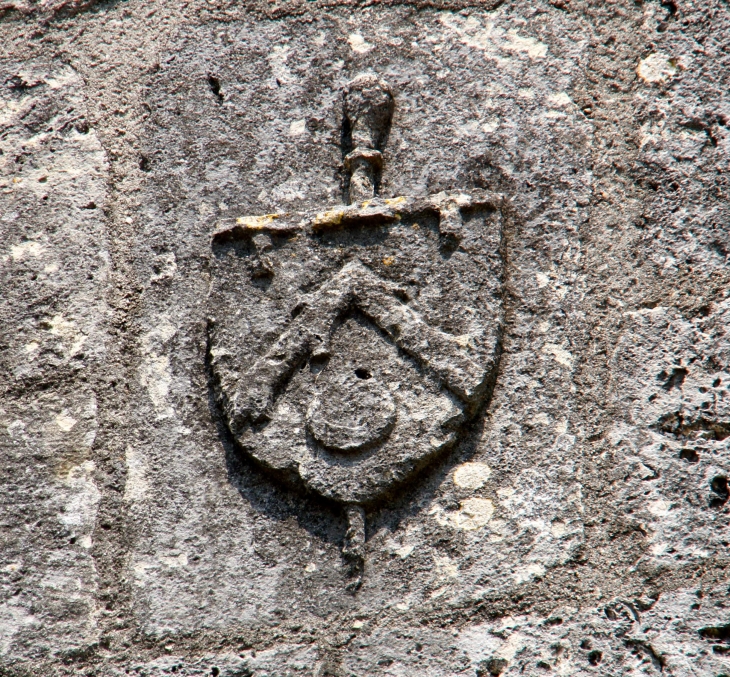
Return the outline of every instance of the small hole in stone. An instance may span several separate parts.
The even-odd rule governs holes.
[[[679,367],[673,369],[672,374],[667,376],[665,382],[662,387],[668,392],[675,388],[681,389],[688,372],[687,368]],[[661,373],[665,375],[665,372]]]
[[[224,97],[222,91],[221,83],[219,78],[209,73],[207,80],[211,91],[214,95],[219,101],[223,101]]]
[[[212,667],[211,669],[211,673],[212,677],[217,677],[220,675],[220,671],[218,667]]]
[[[596,650],[592,651],[588,654],[588,660],[590,664],[596,666],[601,662],[602,658],[602,652]]]
[[[498,677],[502,675],[507,665],[507,660],[500,658],[492,658],[485,661],[482,661],[476,671],[477,677]]]
[[[326,354],[312,355],[309,361],[310,371],[314,374],[319,374],[326,366],[330,357]]]
[[[397,299],[398,298],[401,302],[406,303],[409,301],[409,297],[408,293],[404,290],[395,290],[394,295]]]
[[[695,449],[685,448],[680,451],[679,458],[688,462],[695,463],[699,461],[699,455]]]
[[[355,370],[355,375],[360,379],[366,380],[372,378],[372,374],[367,370],[362,368],[358,368],[356,369]]]
[[[710,505],[713,507],[720,507],[726,503],[730,494],[728,487],[727,477],[723,476],[715,476],[710,483],[710,487],[715,496],[710,499]]]

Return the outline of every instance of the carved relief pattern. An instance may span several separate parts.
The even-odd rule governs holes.
[[[313,213],[268,214],[222,221],[213,237],[210,337],[210,360],[220,407],[240,449],[284,480],[297,483],[346,507],[352,532],[346,540],[345,553],[359,551],[364,538],[363,508],[387,499],[426,466],[456,444],[465,425],[483,410],[496,376],[503,317],[502,197],[495,195],[438,194],[430,197],[377,197],[378,173],[383,166],[381,150],[392,112],[393,95],[385,84],[370,76],[354,81],[345,92],[346,135],[356,147],[343,149],[349,181],[345,181],[345,205]]]

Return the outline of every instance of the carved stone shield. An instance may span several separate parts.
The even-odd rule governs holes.
[[[345,209],[256,228],[233,228],[217,235],[213,244],[210,347],[211,363],[228,423],[241,448],[268,468],[303,482],[317,493],[343,503],[369,504],[382,497],[456,442],[459,430],[488,397],[497,363],[502,315],[501,213],[499,199],[484,196],[479,200],[460,195],[422,201],[399,198],[368,207]],[[463,234],[454,250],[440,229],[445,203],[461,215]]]
[[[246,216],[220,223],[212,241],[209,346],[209,356],[219,405],[240,449],[275,474],[343,505],[365,507],[385,500],[458,442],[465,424],[479,414],[490,395],[498,365],[503,317],[503,198],[494,194],[468,195],[459,193],[385,199],[374,196],[377,170],[383,165],[375,132],[349,154],[352,192],[364,190],[366,199],[318,212]],[[350,130],[359,131],[356,117]]]

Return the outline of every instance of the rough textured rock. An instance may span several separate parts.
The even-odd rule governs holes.
[[[728,548],[730,403],[728,228],[729,11],[725,3],[622,1],[339,3],[129,2],[112,3],[7,3],[0,7],[0,172],[1,386],[0,675],[429,675],[729,675]]]

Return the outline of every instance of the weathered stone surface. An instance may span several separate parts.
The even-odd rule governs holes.
[[[484,57],[482,46],[469,42],[489,29],[462,16],[427,14],[392,38],[386,32],[377,51],[327,39],[327,34],[351,36],[346,20],[335,14],[292,35],[284,24],[253,24],[233,29],[223,42],[205,28],[194,39],[182,34],[176,57],[158,77],[149,128],[150,196],[146,201],[146,242],[173,250],[177,269],[169,279],[149,287],[143,321],[155,343],[142,358],[146,374],[159,367],[158,378],[143,381],[155,412],[138,409],[143,427],[155,416],[154,445],[139,454],[154,458],[160,470],[148,479],[151,496],[167,496],[166,485],[197,494],[204,481],[194,466],[201,463],[224,482],[224,452],[236,454],[220,429],[207,428],[208,461],[194,441],[169,443],[185,431],[190,387],[196,388],[192,401],[209,403],[211,378],[220,377],[231,399],[237,383],[249,389],[260,377],[239,373],[265,346],[273,354],[299,355],[283,336],[301,337],[303,331],[328,332],[322,302],[352,288],[365,312],[384,329],[389,325],[367,295],[378,289],[364,271],[352,283],[336,251],[353,251],[361,263],[414,296],[418,315],[460,337],[473,332],[474,347],[485,346],[484,365],[492,361],[500,323],[499,266],[501,242],[499,222],[474,223],[460,251],[440,253],[437,227],[426,218],[414,234],[414,216],[370,236],[337,229],[315,248],[302,235],[267,252],[274,276],[262,279],[228,244],[205,270],[186,250],[207,253],[218,216],[242,216],[306,208],[325,210],[340,203],[339,161],[342,108],[340,91],[356,68],[377,67],[393,88],[396,104],[380,188],[383,196],[424,195],[443,189],[478,189],[478,176],[458,175],[457,160],[487,150],[472,147],[471,114],[464,98],[498,90],[519,100],[519,85],[532,85],[544,99],[561,93],[580,62],[580,50],[558,40],[553,48],[565,52],[564,71],[553,75],[541,69],[547,45],[494,28],[504,55],[517,54],[512,67],[486,83],[478,65]],[[271,612],[282,598],[309,625],[311,614],[329,616],[337,609],[353,614],[376,608],[413,619],[472,604],[543,576],[548,568],[566,560],[582,540],[580,484],[575,473],[576,446],[565,414],[574,396],[569,385],[573,358],[557,329],[542,351],[523,350],[510,339],[504,388],[494,394],[490,426],[477,425],[443,467],[370,516],[361,591],[356,598],[331,592],[347,584],[338,550],[344,534],[334,509],[291,495],[293,513],[304,523],[292,544],[298,560],[283,557],[279,544],[260,548],[245,513],[251,504],[226,490],[213,509],[188,503],[185,513],[166,498],[160,509],[142,511],[144,524],[133,559],[137,584],[134,595],[140,621],[152,633],[219,627],[229,614],[244,611],[251,624],[274,623]],[[317,455],[299,465],[305,484],[331,499],[359,503],[378,497],[377,473],[387,478],[393,453],[386,441],[383,459],[341,479],[318,465]],[[584,159],[587,126],[571,112],[564,142],[576,147],[576,155],[557,157],[555,147],[538,140],[550,137],[553,117],[541,115],[520,132],[525,142],[514,146],[515,159],[545,153],[544,161],[579,163]],[[197,318],[198,350],[202,349],[203,301],[214,315],[210,375],[199,358],[181,359],[178,317]],[[515,294],[526,295],[535,284],[528,249],[512,235],[506,248],[512,267],[504,273]],[[403,480],[410,466],[452,440],[416,428],[402,433]],[[276,416],[266,430],[278,442],[256,458],[275,470],[294,472],[288,424],[278,430]],[[223,101],[205,85],[205,70],[172,98],[167,87],[203,55],[216,65]],[[525,436],[496,434],[501,427],[531,423],[539,409],[539,426],[554,430],[547,460],[535,435],[535,459]],[[451,468],[466,460],[483,462],[493,469],[493,480],[474,489],[454,485]],[[402,369],[385,336],[383,347],[359,345],[354,326],[348,342],[355,358],[372,349],[384,354],[366,369]],[[421,82],[436,82],[443,66],[458,70],[461,86],[448,93],[444,89],[421,101]],[[445,48],[430,55],[404,54],[400,46],[431,30]],[[412,398],[421,411],[442,410],[435,422],[460,408],[453,403],[426,405],[437,391]],[[223,576],[240,582],[222,598],[210,598],[208,580]],[[252,481],[229,459],[229,479],[245,497]],[[446,115],[465,115],[459,135],[430,122]],[[261,519],[277,519],[279,497],[262,495],[257,500],[272,507],[255,511]],[[550,372],[553,403],[539,404],[535,386]],[[183,161],[188,170],[179,175],[178,196],[169,202],[170,169]],[[295,381],[282,402],[295,415],[301,386]],[[317,130],[291,134],[292,123],[317,116]],[[254,132],[245,145],[231,143],[231,125]],[[200,147],[221,148],[213,155],[191,155],[187,139],[196,138]],[[414,376],[406,370],[391,377],[404,383],[399,396],[406,399]],[[515,395],[524,380],[530,405],[515,411]],[[227,181],[210,184],[203,178],[225,163]],[[433,138],[409,138],[421,123],[435,125]],[[289,313],[311,289],[313,298],[293,321]],[[578,197],[588,190],[584,168],[575,174]],[[401,320],[406,349],[419,335]],[[527,191],[513,199],[520,209],[538,198]],[[566,192],[569,218],[577,218],[575,195]],[[522,66],[536,62],[526,81],[515,82]],[[250,126],[265,113],[271,120],[269,129]],[[336,58],[340,53],[356,62],[346,71]],[[332,361],[346,345],[333,336]],[[428,361],[452,363],[442,349]],[[171,567],[150,554],[189,564]],[[254,566],[262,582],[248,589]],[[263,89],[254,72],[270,73]],[[173,119],[191,127],[179,135]],[[512,322],[535,323],[532,313]],[[253,549],[251,558],[240,556],[241,546]],[[315,71],[306,65],[314,58],[323,64]],[[199,476],[195,488],[186,480],[192,472]],[[200,599],[212,613],[198,615]],[[202,550],[220,552],[213,563]],[[157,605],[174,594],[176,605]],[[186,595],[172,593],[185,580]],[[579,318],[566,332],[581,331]],[[270,52],[263,44],[287,44]],[[247,59],[230,58],[247,49]],[[244,446],[258,443],[243,437]]]
[[[371,627],[368,623],[355,621],[351,629],[351,642],[336,658],[324,658],[314,649],[305,645],[278,644],[264,651],[208,654],[191,659],[184,656],[171,656],[132,666],[137,674],[151,677],[165,674],[202,675],[218,674],[231,677],[243,674],[330,674],[334,670],[350,674],[413,674],[444,675],[459,674],[508,676],[544,672],[584,676],[599,674],[633,674],[717,675],[726,670],[726,661],[713,648],[722,648],[725,630],[715,624],[718,608],[724,608],[725,587],[711,591],[681,589],[669,598],[657,600],[648,597],[632,602],[620,599],[607,600],[600,608],[579,610],[571,606],[558,607],[548,615],[514,615],[472,625],[454,633],[436,629],[424,630],[416,638],[412,633]]]
[[[5,62],[2,66],[2,195],[0,281],[3,290],[0,365],[3,387],[0,426],[3,482],[2,501],[2,599],[0,603],[0,651],[7,655],[41,659],[62,653],[82,651],[96,640],[97,573],[91,551],[100,495],[92,449],[98,429],[97,400],[91,381],[93,372],[104,368],[108,314],[105,300],[109,262],[106,225],[102,214],[107,198],[107,161],[103,147],[87,121],[83,80],[73,68],[56,61]]]
[[[0,21],[1,69],[0,195],[2,531],[0,535],[0,672],[9,674],[166,675],[709,675],[728,675],[728,337],[727,36],[730,15],[722,2],[552,2],[360,4],[159,2],[6,4]]]

